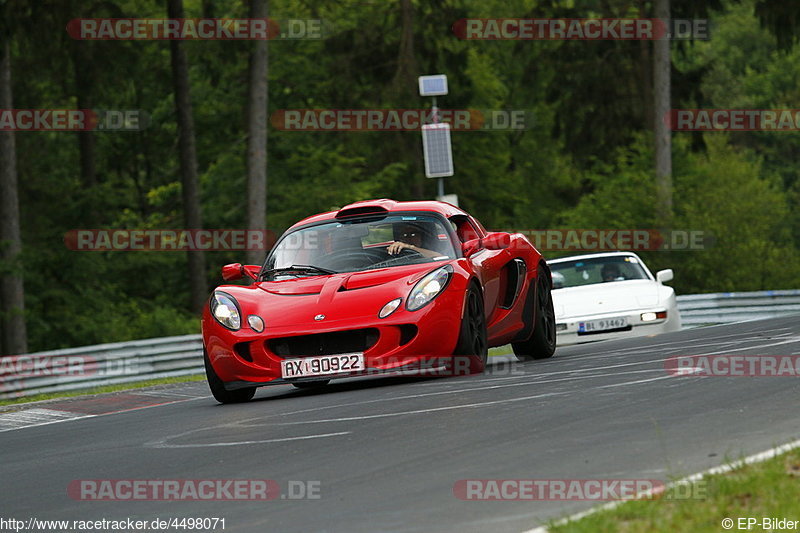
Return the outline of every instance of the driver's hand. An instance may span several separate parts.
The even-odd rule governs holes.
[[[403,242],[399,241],[395,241],[387,247],[387,251],[389,255],[395,255],[400,253],[404,249],[412,249],[413,251],[413,246]]]

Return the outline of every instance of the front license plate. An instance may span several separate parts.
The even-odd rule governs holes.
[[[629,325],[627,317],[615,317],[613,318],[601,319],[583,322],[579,323],[578,331],[582,333],[586,333],[603,331],[624,328]]]
[[[283,378],[295,378],[315,376],[322,376],[357,371],[361,371],[365,369],[364,357],[363,353],[349,353],[326,356],[307,357],[292,359],[288,359],[281,361],[281,372]]]

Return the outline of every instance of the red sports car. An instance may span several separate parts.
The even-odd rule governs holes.
[[[221,403],[249,401],[259,386],[290,383],[299,388],[318,387],[336,378],[383,373],[444,371],[446,375],[483,372],[490,347],[511,343],[515,354],[522,360],[548,358],[555,352],[556,336],[550,270],[542,256],[522,234],[488,233],[478,221],[452,204],[431,201],[401,202],[384,199],[359,202],[302,220],[287,230],[270,252],[263,266],[232,264],[221,269],[225,281],[248,279],[249,285],[222,285],[215,290],[203,312],[202,327],[207,380],[214,397]]]

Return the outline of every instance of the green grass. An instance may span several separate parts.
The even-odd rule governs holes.
[[[730,531],[738,531],[738,518],[755,518],[759,521],[748,531],[765,531],[761,521],[765,517],[800,521],[800,450],[794,450],[763,462],[742,466],[727,473],[708,476],[698,482],[688,494],[703,497],[690,497],[683,499],[664,497],[658,499],[627,502],[613,509],[600,511],[577,521],[556,526],[558,521],[551,522],[548,530],[555,533],[598,532],[670,532],[681,531],[718,533],[726,530],[722,525],[722,520],[730,517],[734,522]],[[797,528],[791,526],[783,531],[800,531],[799,523]]]
[[[513,354],[512,346],[509,344],[506,345],[492,348],[489,349],[489,357],[500,355],[504,355]]]
[[[84,395],[122,391],[147,387],[157,385],[169,384],[196,381],[201,381],[206,378],[202,373],[198,375],[156,379],[138,382],[103,386],[55,393],[51,393],[12,399],[0,400],[0,407],[39,401],[80,396]]]

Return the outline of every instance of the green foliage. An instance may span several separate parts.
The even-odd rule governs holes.
[[[646,15],[651,2],[581,0],[554,2],[527,0],[414,0],[412,55],[401,54],[403,16],[400,2],[271,0],[271,18],[325,18],[334,28],[326,40],[270,41],[269,111],[312,108],[337,109],[424,108],[430,103],[416,94],[416,75],[446,72],[451,93],[437,102],[446,109],[525,110],[535,119],[526,130],[453,132],[456,177],[446,179],[446,192],[459,194],[461,206],[476,215],[489,229],[654,228],[655,198],[648,77],[650,44],[633,41],[464,41],[452,35],[453,22],[467,17],[626,17]],[[169,45],[166,41],[72,41],[63,28],[74,17],[165,17],[163,1],[65,2],[46,0],[33,3],[11,2],[14,17],[13,80],[16,108],[75,108],[79,96],[98,109],[142,109],[150,116],[150,128],[138,133],[94,133],[96,177],[91,183],[81,174],[78,135],[70,133],[18,133],[17,144],[30,348],[34,350],[198,331],[198,321],[189,311],[185,252],[75,252],[64,247],[64,234],[71,229],[131,228],[180,229],[183,219]],[[654,269],[674,267],[678,293],[796,287],[800,274],[800,190],[797,133],[673,134],[674,140],[675,229],[707,230],[716,239],[711,249],[691,252],[651,252],[645,257]],[[305,216],[367,198],[390,197],[402,200],[434,197],[437,183],[424,178],[419,132],[295,132],[269,127],[267,226],[278,233]],[[778,47],[771,1],[672,0],[675,17],[709,16],[713,21],[712,39],[673,46],[673,108],[796,108],[800,97],[800,46]],[[248,43],[237,41],[187,42],[204,222],[207,228],[234,229],[244,227]],[[185,0],[186,17],[243,17],[248,11],[242,0]],[[207,253],[208,284],[218,283],[220,265],[244,259],[241,252]],[[86,73],[85,87],[79,88],[76,73]]]

